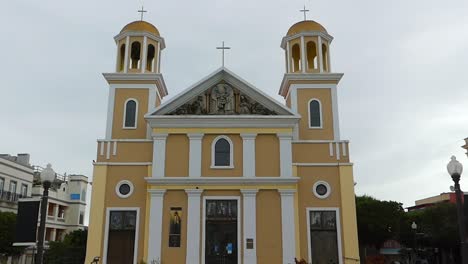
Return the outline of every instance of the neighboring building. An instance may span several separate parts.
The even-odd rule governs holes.
[[[281,104],[227,69],[222,67],[173,98],[161,104],[162,99],[168,94],[160,68],[161,51],[165,48],[165,42],[154,25],[144,21],[135,21],[125,26],[115,39],[117,45],[116,72],[103,74],[109,85],[107,126],[105,139],[98,140],[97,158],[94,164],[93,187],[86,264],[98,256],[107,264],[136,263],[142,260],[148,263],[211,264],[293,263],[295,258],[303,258],[309,263],[359,263],[358,245],[353,174],[349,154],[349,142],[340,138],[337,95],[337,85],[344,74],[331,72],[330,47],[332,39],[324,27],[313,21],[302,21],[292,26],[282,40],[281,46],[285,51],[286,71],[278,93],[286,100]]]
[[[57,174],[56,179],[49,190],[49,195],[47,211],[45,241],[54,241],[61,240],[66,233],[79,229],[84,229],[84,223],[86,203],[86,193],[88,181],[88,177],[81,175],[63,175]],[[35,185],[33,186],[32,197],[42,198],[43,188],[40,182],[40,172],[43,168],[35,166]]]
[[[18,154],[17,156],[13,156],[6,154],[0,154],[0,211],[17,213],[18,203],[18,198],[30,197],[31,195],[33,180],[33,169],[29,162],[30,158],[30,154]]]
[[[409,207],[408,206],[408,211],[412,211],[422,209],[433,206],[436,204],[441,203],[451,203],[456,204],[456,196],[455,192],[449,192],[447,193],[442,193],[439,195],[426,198],[418,200],[415,201],[415,206]],[[468,195],[468,192],[465,192],[463,197],[462,195],[462,199],[463,201],[464,196]]]

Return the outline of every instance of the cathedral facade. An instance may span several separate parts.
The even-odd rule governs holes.
[[[323,26],[307,19],[293,25],[280,42],[285,54],[285,73],[279,91],[285,102],[278,102],[234,73],[222,67],[169,100],[163,100],[169,94],[161,70],[160,56],[166,45],[156,26],[144,21],[135,21],[125,26],[115,38],[117,46],[117,60],[115,72],[102,74],[109,84],[109,91],[106,134],[104,139],[98,140],[96,161],[94,165],[92,197],[86,263],[90,263],[97,256],[101,263],[116,264],[140,263],[179,264],[288,264],[303,259],[308,263],[359,263],[353,172],[349,155],[349,142],[340,138],[337,95],[338,83],[344,74],[331,72],[330,49],[332,38]]]

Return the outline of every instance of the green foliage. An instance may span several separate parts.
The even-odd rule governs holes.
[[[401,225],[405,220],[405,212],[401,205],[403,204],[393,201],[381,201],[369,196],[356,196],[356,204],[358,228],[359,240],[361,244],[369,246],[374,246],[379,249],[384,242],[389,239],[398,239]]]
[[[20,255],[23,249],[22,247],[16,247],[12,246],[14,241],[16,226],[16,214],[9,212],[0,212],[0,253],[5,254],[8,256]]]
[[[87,231],[81,230],[76,230],[65,235],[63,241],[54,241],[49,242],[49,248],[45,254],[46,263],[50,264],[71,263],[83,263],[85,259],[86,251]]]
[[[411,245],[415,243],[414,241],[418,239],[418,244],[424,246],[450,249],[451,248],[457,248],[459,239],[458,236],[458,227],[456,205],[448,203],[441,203],[425,209],[409,212],[407,213],[405,225],[402,231],[402,242],[406,245]],[[411,229],[411,225],[412,221],[416,223],[418,227],[416,231]]]

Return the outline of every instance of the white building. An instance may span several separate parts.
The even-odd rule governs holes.
[[[30,197],[32,189],[34,172],[32,166],[29,164],[30,154],[19,154],[16,156],[12,156],[8,154],[0,154],[0,212],[17,212],[19,198]]]

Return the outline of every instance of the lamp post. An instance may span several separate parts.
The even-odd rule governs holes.
[[[416,222],[413,221],[411,225],[411,228],[414,232],[414,239],[413,244],[414,242],[413,248],[414,256],[412,258],[412,263],[415,263],[417,256],[417,226]]]
[[[457,161],[455,156],[451,156],[451,160],[447,165],[447,170],[455,184],[454,187],[456,196],[456,200],[458,219],[459,230],[460,242],[460,247],[462,262],[462,264],[468,264],[468,244],[466,238],[465,225],[463,208],[462,199],[462,194],[459,183],[463,169],[463,167],[461,163]]]
[[[43,185],[44,189],[41,203],[40,214],[41,218],[40,219],[40,223],[38,235],[37,252],[35,262],[35,264],[42,264],[43,262],[44,244],[45,226],[47,210],[48,199],[48,195],[49,189],[56,176],[56,175],[50,164],[47,164],[47,166],[40,174],[41,181]]]

